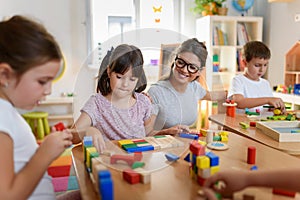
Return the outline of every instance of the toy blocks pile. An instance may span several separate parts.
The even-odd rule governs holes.
[[[207,178],[212,175],[219,171],[220,167],[219,166],[219,157],[212,152],[206,152],[205,149],[206,148],[202,141],[198,140],[193,140],[190,144],[189,151],[190,149],[190,176],[194,179],[202,186]]]
[[[184,145],[184,143],[169,135],[158,135],[156,136],[146,137],[142,139],[128,139],[120,140],[118,141],[118,145],[128,153],[139,152],[155,150],[182,146]]]
[[[78,189],[78,185],[75,173],[72,173],[72,166],[71,147],[69,147],[55,160],[54,160],[48,168],[48,171],[47,169],[49,175],[52,176],[52,182],[54,187],[54,191],[57,192],[64,192],[70,190],[76,190]]]
[[[92,181],[95,188],[95,191],[97,191],[102,200],[110,200],[114,199],[113,188],[113,182],[110,171],[98,160],[99,154],[96,149],[93,145],[92,138],[91,136],[85,136],[83,140],[83,141],[84,163]]]

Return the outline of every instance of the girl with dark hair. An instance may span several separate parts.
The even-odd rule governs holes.
[[[59,75],[60,68],[62,67],[62,53],[57,43],[51,34],[40,24],[28,18],[21,16],[14,16],[6,21],[0,22],[0,126],[0,161],[1,165],[0,170],[0,199],[21,199],[38,200],[43,199],[52,200],[56,199],[52,183],[51,178],[47,173],[48,166],[68,147],[72,144],[72,134],[68,131],[58,132],[54,132],[45,137],[39,147],[30,127],[24,119],[18,112],[16,108],[31,110],[42,100],[51,93],[51,87],[53,79]],[[77,194],[79,197],[79,190]]]
[[[104,58],[101,64],[99,71],[97,89],[97,94],[92,95],[81,110],[81,114],[74,125],[77,130],[89,130],[87,131],[80,131],[77,136],[74,135],[74,143],[80,142],[85,133],[93,136],[94,145],[100,153],[105,147],[105,141],[110,140],[117,140],[129,138],[142,138],[148,135],[150,131],[147,127],[150,122],[151,108],[151,103],[148,97],[140,93],[147,87],[145,73],[143,67],[143,57],[140,49],[132,45],[122,44],[111,50],[110,50]]]

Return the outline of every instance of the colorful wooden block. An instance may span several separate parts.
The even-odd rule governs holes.
[[[123,173],[123,179],[127,181],[127,182],[131,184],[135,184],[140,182],[140,174],[130,169],[126,169],[128,170],[124,170]]]
[[[296,193],[297,192],[291,191],[290,191],[282,189],[274,188],[272,191],[273,194],[283,195],[284,196],[295,197]]]
[[[199,169],[203,169],[211,167],[210,166],[210,159],[206,156],[198,156],[196,159],[196,165]]]
[[[165,156],[166,157],[168,161],[172,162],[177,160],[180,158],[176,155],[171,153],[166,153]]]
[[[184,133],[179,133],[179,137],[190,139],[197,140],[199,137],[200,136],[192,134]]]
[[[253,146],[249,146],[248,148],[247,159],[247,163],[250,164],[255,164],[256,158],[256,148]]]
[[[198,156],[201,155],[205,155],[205,146],[200,145],[197,141],[193,140],[195,141],[192,141],[189,148],[192,153]]]

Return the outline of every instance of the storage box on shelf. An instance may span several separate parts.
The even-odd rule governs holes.
[[[243,46],[247,41],[255,40],[262,41],[262,29],[263,17],[216,16],[206,16],[196,20],[196,35],[199,41],[205,41],[208,52],[208,60],[206,66],[205,76],[208,87],[211,90],[227,90],[229,87],[231,79],[237,74],[243,72],[244,68],[240,63],[241,55],[241,50]],[[217,62],[218,66],[213,66]]]

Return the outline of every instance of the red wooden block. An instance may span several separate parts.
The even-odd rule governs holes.
[[[202,187],[204,184],[206,179],[199,176],[197,176],[197,181]]]
[[[123,179],[130,183],[131,184],[135,184],[140,182],[140,174],[130,169],[126,169],[128,170],[124,170],[123,173]]]
[[[68,176],[70,175],[70,171],[71,165],[67,165],[63,166],[52,166],[48,167],[48,174],[53,177],[61,177]]]
[[[255,164],[256,156],[256,148],[253,146],[249,146],[248,148],[247,163],[250,164]]]
[[[141,161],[142,160],[143,156],[142,152],[134,152],[134,161]]]
[[[234,106],[227,106],[226,111],[227,116],[234,117],[235,117],[236,109],[236,107]]]
[[[61,122],[58,123],[54,125],[56,131],[63,131],[65,128],[64,124]]]
[[[248,124],[252,127],[256,127],[256,122],[254,121],[252,121]]]
[[[193,154],[197,156],[201,155],[205,155],[205,146],[200,145],[198,142],[199,141],[194,140],[190,143],[190,147],[189,148],[192,153]]]
[[[296,193],[297,192],[291,191],[280,189],[275,189],[275,187],[272,191],[273,194],[284,195],[284,196],[295,197]]]
[[[129,155],[121,155],[115,154],[117,155],[112,155],[111,158],[111,164],[117,164],[115,163],[119,160],[123,160],[121,161],[127,162],[128,166],[129,164],[131,167],[134,162],[134,157]]]

